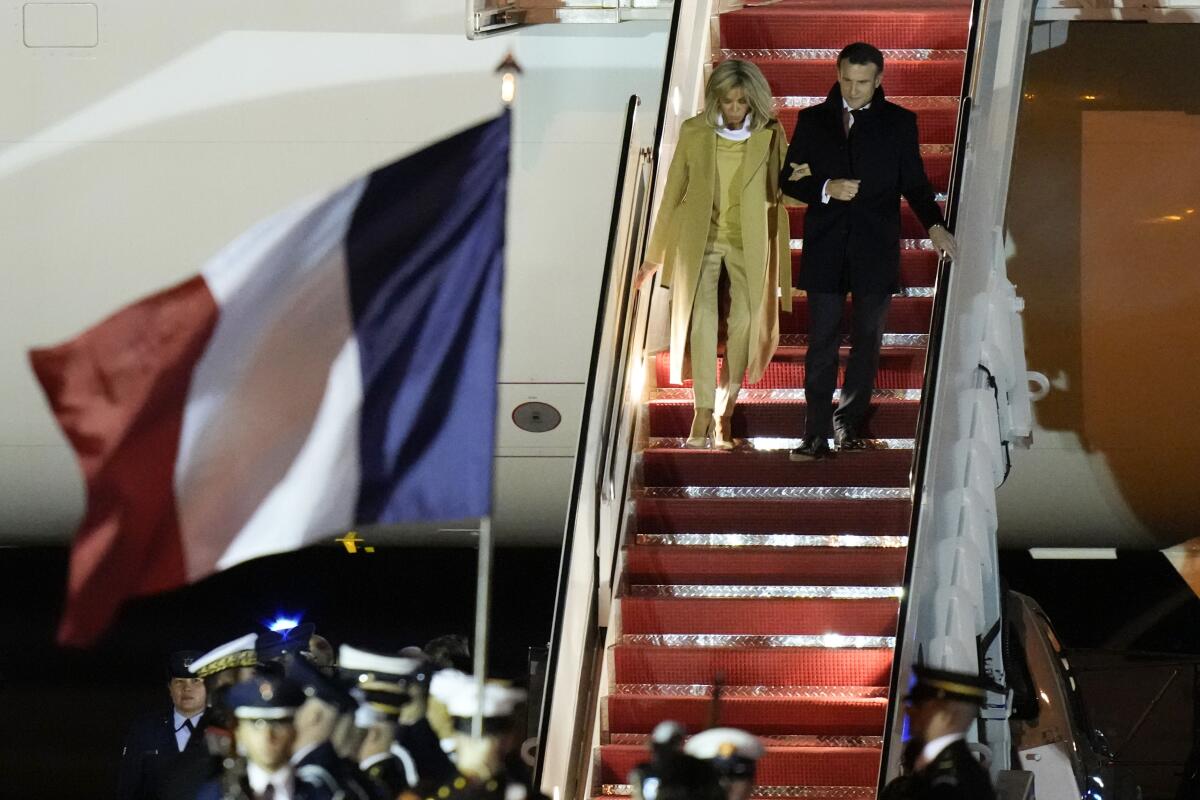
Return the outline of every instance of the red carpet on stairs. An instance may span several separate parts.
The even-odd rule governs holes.
[[[759,797],[862,800],[875,797],[911,505],[910,475],[937,261],[920,224],[905,205],[902,209],[902,294],[893,298],[876,391],[864,433],[873,439],[871,449],[816,463],[792,463],[787,454],[802,434],[806,408],[803,387],[808,305],[799,297],[792,314],[781,315],[781,346],[761,382],[744,388],[734,416],[734,435],[747,441],[733,452],[683,449],[692,416],[690,383],[670,384],[667,353],[657,354],[649,405],[649,444],[642,454],[640,491],[625,551],[601,714],[601,739],[592,789],[595,795],[623,796],[631,768],[647,758],[646,738],[658,721],[677,719],[692,735],[709,725],[712,685],[722,684],[719,723],[762,735],[768,751],[758,768]],[[947,192],[971,8],[965,0],[783,0],[721,15],[719,47],[724,56],[756,61],[772,85],[781,120],[790,136],[798,109],[822,101],[835,81],[834,56],[849,41],[870,41],[885,52],[884,88],[892,100],[917,112],[924,161],[938,194]],[[799,266],[804,207],[789,211],[795,271]]]

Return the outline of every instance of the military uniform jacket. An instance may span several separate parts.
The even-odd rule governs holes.
[[[545,796],[533,789],[528,783],[518,780],[513,776],[503,771],[494,777],[485,781],[469,778],[456,772],[453,778],[424,794],[425,800],[547,800]]]
[[[390,755],[372,764],[363,771],[372,791],[378,796],[392,800],[397,797],[409,787],[404,767],[398,756]]]
[[[997,800],[988,774],[972,755],[966,743],[961,739],[945,747],[932,762],[923,769],[895,779],[885,787],[879,800]]]
[[[899,287],[900,200],[903,195],[925,228],[945,223],[921,161],[916,114],[886,100],[882,88],[878,89],[868,107],[856,113],[848,136],[843,127],[843,98],[836,83],[825,101],[800,112],[783,167],[780,184],[784,193],[806,203],[799,288],[815,292],[895,293]],[[843,178],[860,179],[859,193],[853,200],[820,202],[826,180]]]
[[[457,774],[457,769],[441,747],[439,738],[424,717],[413,724],[400,726],[397,735],[397,743],[409,753],[414,761],[421,785],[440,785]]]
[[[236,780],[219,778],[212,779],[201,786],[196,796],[196,800],[251,800],[255,797],[243,773]],[[297,773],[294,782],[294,800],[335,800],[333,795],[324,784],[307,781]]]
[[[119,770],[117,798],[121,800],[156,800],[162,796],[163,786],[183,754],[203,746],[203,717],[191,736],[183,753],[179,752],[175,734],[173,710],[169,708],[163,711],[149,713],[135,720],[124,742]]]
[[[295,766],[298,779],[310,783],[322,785],[328,790],[334,800],[378,800],[382,796],[367,788],[367,780],[353,763],[341,758],[331,744],[327,741],[319,745],[302,758]]]

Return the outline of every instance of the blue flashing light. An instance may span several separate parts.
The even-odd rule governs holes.
[[[273,632],[278,633],[285,633],[298,627],[300,621],[298,617],[294,617],[278,616],[268,624],[268,629]]]

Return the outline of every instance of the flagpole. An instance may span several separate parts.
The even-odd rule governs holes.
[[[478,545],[474,648],[473,668],[476,682],[477,703],[471,726],[472,738],[479,739],[483,736],[484,702],[487,668],[487,656],[490,610],[490,599],[494,546],[491,514],[480,518]],[[511,109],[516,93],[516,81],[521,69],[510,52],[498,66],[496,72],[500,77],[501,101],[506,110]],[[494,506],[494,460],[492,470],[492,502]]]

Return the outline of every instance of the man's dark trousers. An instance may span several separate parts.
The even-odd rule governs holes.
[[[852,296],[851,349],[839,404],[835,413],[832,407],[832,398],[837,382],[841,334],[840,327],[846,294],[837,292],[808,292],[807,296],[809,313],[809,335],[805,366],[805,391],[807,407],[805,436],[828,437],[832,427],[848,430],[857,437],[870,404],[891,297],[890,293],[856,293]]]

